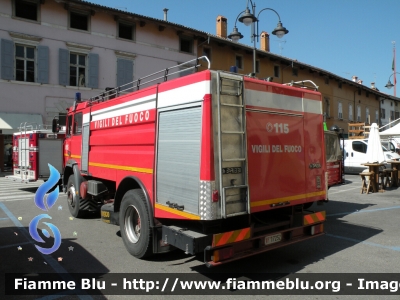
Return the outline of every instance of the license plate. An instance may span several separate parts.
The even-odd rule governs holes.
[[[230,167],[228,168],[222,168],[222,174],[241,174],[242,172],[242,168],[240,167]]]
[[[277,234],[265,237],[265,245],[268,245],[279,242],[282,240],[282,234],[280,233],[278,234]]]

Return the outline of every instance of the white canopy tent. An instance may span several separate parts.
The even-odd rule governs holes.
[[[400,136],[400,123],[388,129],[381,132],[379,132],[380,137],[383,138],[391,137]]]

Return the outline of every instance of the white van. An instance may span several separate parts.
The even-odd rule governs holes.
[[[366,154],[367,150],[368,140],[363,140],[353,139],[355,140],[349,139],[351,140],[344,140],[344,172],[346,173],[355,174],[360,173],[368,167],[361,165],[367,162]],[[393,151],[388,150],[386,147],[382,146],[386,160],[400,160],[400,155]],[[390,162],[385,166],[390,169]]]
[[[383,146],[390,151],[396,152],[396,153],[400,154],[400,138],[396,137],[398,138],[395,138],[381,139],[382,146]]]

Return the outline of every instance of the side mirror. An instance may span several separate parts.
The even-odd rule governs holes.
[[[52,122],[52,132],[54,133],[58,133],[60,129],[60,127],[58,125],[57,119],[53,119]]]

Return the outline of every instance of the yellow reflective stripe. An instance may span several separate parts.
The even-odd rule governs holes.
[[[174,209],[171,208],[157,203],[155,204],[155,208],[168,212],[174,214],[190,219],[196,220],[200,220],[200,216],[185,212]]]
[[[65,153],[64,152],[64,156],[73,158],[77,158],[79,159],[82,157],[79,155],[69,155]]]
[[[251,203],[251,207],[256,207],[271,204],[289,201],[287,202],[298,200],[307,198],[312,197],[325,195],[325,191],[317,191],[319,192],[308,193],[295,195],[286,197],[270,199],[271,200],[264,200],[253,202]]]
[[[101,167],[105,168],[121,170],[137,172],[142,173],[152,174],[153,173],[153,169],[143,168],[134,167],[130,166],[122,166],[118,165],[106,164],[99,163],[89,162],[89,166],[97,167]]]

